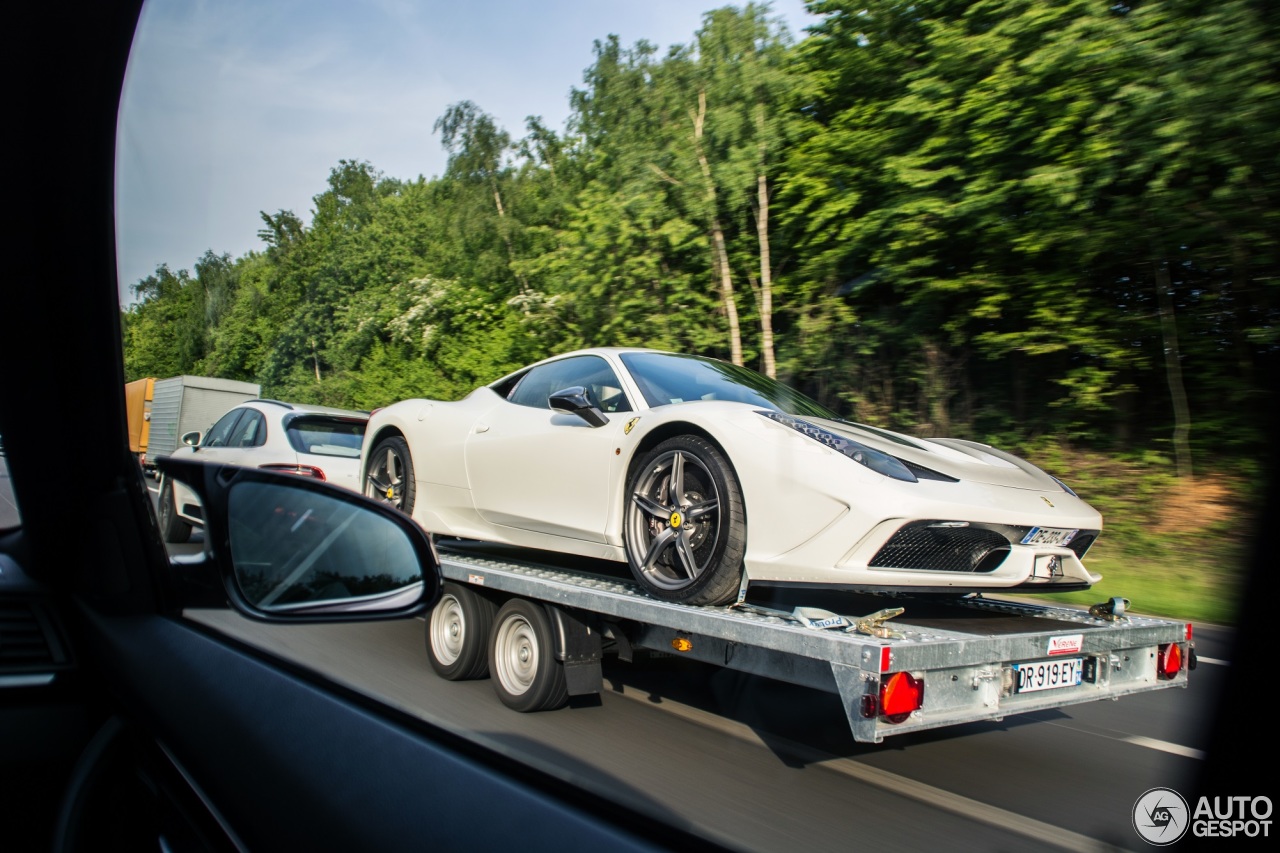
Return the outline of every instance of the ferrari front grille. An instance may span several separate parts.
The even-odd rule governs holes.
[[[870,561],[870,567],[959,572],[990,572],[997,568],[1010,553],[1010,543],[1005,537],[995,531],[967,526],[950,526],[957,523],[939,522],[924,522],[909,525],[898,530]]]

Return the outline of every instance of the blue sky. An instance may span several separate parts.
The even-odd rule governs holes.
[[[446,157],[431,126],[450,103],[473,100],[515,137],[523,136],[525,116],[539,114],[550,127],[562,128],[568,113],[568,95],[592,61],[593,42],[614,33],[628,46],[643,38],[664,48],[691,40],[705,11],[727,4],[705,0],[451,0],[363,0],[359,2],[250,2],[246,0],[149,0],[140,19],[122,98],[117,150],[117,235],[122,304],[131,302],[130,286],[164,263],[172,269],[190,269],[207,248],[236,257],[259,248],[260,211],[290,209],[309,222],[313,196],[322,191],[330,169],[342,159],[366,160],[387,176],[408,179],[442,173]],[[803,0],[773,0],[772,7],[797,38],[815,19],[805,12]]]

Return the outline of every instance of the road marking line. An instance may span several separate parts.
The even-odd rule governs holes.
[[[1099,840],[889,772],[865,765],[851,759],[834,756],[787,739],[771,735],[767,744],[750,726],[665,698],[656,703],[650,700],[650,694],[635,689],[628,691],[624,685],[621,690],[610,690],[605,692],[657,708],[687,720],[774,751],[780,748],[807,763],[823,767],[857,780],[988,825],[1078,853],[1093,853],[1118,849]]]
[[[1141,736],[1132,735],[1121,738],[1125,742],[1185,757],[1201,760],[1205,759],[1205,751],[1165,741]]]

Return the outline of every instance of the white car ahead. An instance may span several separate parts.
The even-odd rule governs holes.
[[[364,412],[259,399],[246,402],[230,410],[203,434],[197,431],[184,434],[181,438],[183,446],[173,452],[172,456],[193,455],[205,461],[276,470],[316,478],[360,492],[360,451],[369,415]],[[188,540],[193,526],[203,526],[202,508],[194,493],[182,484],[161,476],[158,517],[165,542],[180,543]]]

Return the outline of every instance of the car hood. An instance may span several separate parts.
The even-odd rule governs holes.
[[[865,425],[817,418],[803,418],[832,432],[903,460],[964,481],[1017,488],[1058,492],[1063,489],[1054,478],[1025,460],[983,444],[960,439],[944,438],[921,439]]]

